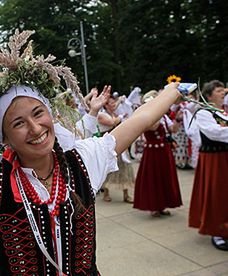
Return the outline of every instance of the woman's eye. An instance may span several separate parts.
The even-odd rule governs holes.
[[[36,117],[40,116],[44,111],[45,110],[38,110],[34,113],[35,117]]]
[[[12,126],[15,128],[17,128],[23,125],[23,121],[19,121],[17,122]]]

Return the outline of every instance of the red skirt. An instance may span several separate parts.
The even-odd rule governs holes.
[[[136,178],[134,198],[134,203],[133,207],[142,210],[154,211],[163,210],[166,208],[173,208],[178,207],[182,205],[182,201],[179,186],[174,158],[173,154],[171,150],[170,144],[167,143],[162,147],[157,148],[153,147],[150,148],[148,147],[145,148],[143,154],[139,167]]]
[[[208,153],[203,152],[199,154],[199,158],[195,174],[194,182],[190,206],[189,217],[189,226],[194,227],[199,229],[199,233],[214,236],[219,236],[224,238],[228,238],[228,152]]]

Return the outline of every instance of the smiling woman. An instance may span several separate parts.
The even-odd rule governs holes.
[[[8,145],[16,151],[22,165],[26,167],[29,165],[35,168],[37,167],[36,162],[41,158],[43,158],[42,162],[45,162],[45,158],[50,158],[50,154],[54,144],[55,138],[54,130],[51,116],[48,111],[45,105],[38,100],[30,97],[26,97],[17,97],[15,98],[5,114],[3,124],[3,134],[4,132],[3,142]],[[36,170],[38,175],[42,175],[38,167]],[[26,89],[24,88],[20,87],[20,89]],[[23,108],[26,106],[28,108]]]
[[[33,57],[30,42],[21,55],[21,47],[25,44],[32,32],[26,31],[21,33],[17,32],[14,36],[10,38],[9,48],[0,52],[0,64],[4,72],[0,79],[0,142],[5,144],[5,149],[0,167],[2,174],[0,174],[0,275],[4,276],[17,275],[78,275],[95,276],[99,275],[96,265],[95,195],[103,183],[108,173],[118,170],[116,155],[123,151],[144,131],[156,122],[180,96],[176,84],[172,83],[154,100],[137,109],[133,116],[121,124],[110,133],[100,138],[89,138],[84,140],[72,141],[70,150],[63,152],[56,137],[52,120],[52,114],[48,100],[62,92],[63,83],[81,98],[76,79],[68,67],[50,65],[53,58]],[[100,96],[100,101],[96,105],[96,114],[110,94],[111,87],[106,85]]]

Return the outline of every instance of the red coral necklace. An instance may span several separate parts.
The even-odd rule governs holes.
[[[42,201],[39,196],[35,189],[29,180],[24,172],[21,168],[18,169],[20,178],[25,192],[29,200],[36,204],[50,204],[54,202],[55,199],[55,204],[53,209],[50,213],[51,217],[58,216],[59,216],[60,212],[60,203],[64,202],[65,201],[66,193],[66,185],[61,173],[59,165],[57,158],[55,154],[53,154],[54,156],[54,163],[53,172],[52,185],[49,199],[45,201]],[[40,180],[44,180],[39,178],[38,178]],[[46,179],[47,180],[50,176]],[[57,195],[56,194],[57,191]]]

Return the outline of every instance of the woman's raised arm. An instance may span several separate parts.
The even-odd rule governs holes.
[[[132,142],[146,130],[154,124],[167,112],[169,108],[181,95],[177,89],[179,83],[176,82],[169,85],[154,99],[148,103],[144,104],[135,111],[131,117],[122,123],[110,133],[116,138],[116,147],[115,149],[118,155],[125,150]]]

